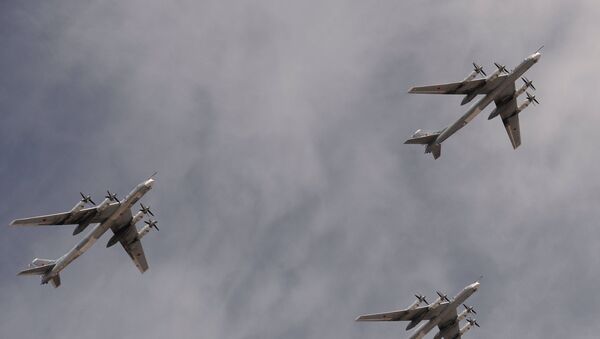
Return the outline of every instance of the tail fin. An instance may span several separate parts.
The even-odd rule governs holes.
[[[42,276],[42,284],[46,284],[50,281],[54,287],[60,286],[60,278],[58,274],[52,276],[48,276],[48,275],[56,265],[56,260],[43,259],[35,258],[29,266],[28,268],[19,272],[18,275],[38,275]]]
[[[426,148],[425,153],[432,153],[434,159],[440,158],[441,152],[441,144],[435,143],[437,137],[441,134],[443,130],[435,132],[424,131],[419,128],[411,137],[411,138],[405,141],[405,144],[420,144],[427,145]]]

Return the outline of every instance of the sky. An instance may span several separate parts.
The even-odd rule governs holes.
[[[357,315],[407,307],[419,292],[433,299],[436,289],[453,295],[483,274],[481,289],[469,300],[482,327],[467,334],[466,338],[598,338],[600,305],[597,283],[600,275],[597,172],[600,167],[596,137],[600,121],[595,102],[600,55],[598,42],[600,6],[594,1],[345,1],[205,0],[87,1],[59,0],[36,2],[0,1],[0,193],[0,292],[0,337],[5,338],[263,338],[408,338],[404,323],[354,323]],[[9,228],[12,219],[70,210],[83,191],[99,201],[107,188],[122,196],[157,170],[157,183],[141,201],[153,207],[161,232],[150,232],[143,241],[150,268],[142,276],[119,246],[104,248],[109,234],[61,273],[62,287],[39,286],[39,278],[15,276],[35,257],[55,259],[71,249],[83,235],[72,237],[73,226]],[[421,145],[402,145],[416,129],[440,129],[462,115],[469,106],[460,106],[461,97],[408,95],[411,86],[458,81],[470,73],[473,60],[492,73],[494,61],[513,67],[543,44],[543,57],[526,75],[534,81],[540,105],[531,106],[520,115],[523,146],[514,151],[500,121],[486,119],[491,107],[443,144],[441,158],[434,161]]]

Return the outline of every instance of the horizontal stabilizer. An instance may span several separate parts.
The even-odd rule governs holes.
[[[24,270],[19,272],[18,275],[43,275],[50,271],[54,268],[55,264],[54,262],[52,263],[40,266],[30,266],[30,268]]]
[[[435,140],[441,133],[441,131],[435,132],[430,132],[419,129],[411,136],[411,138],[405,141],[405,144],[429,144],[435,141]]]

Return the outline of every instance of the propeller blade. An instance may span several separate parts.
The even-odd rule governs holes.
[[[539,104],[539,102],[536,98],[536,97],[527,92],[526,91],[527,99],[530,102],[536,103],[534,104]]]
[[[471,326],[475,326],[480,327],[480,326],[475,319],[469,318],[468,317],[467,321]]]
[[[463,304],[463,305],[467,311],[467,313],[477,314],[477,313],[474,309],[474,307],[470,307],[465,304]]]
[[[90,195],[84,195],[81,191],[80,194],[82,196],[82,200],[81,201],[85,203],[90,203],[94,205],[96,205],[94,201],[91,199]]]
[[[526,87],[530,87],[531,88],[534,90],[536,90],[535,86],[534,86],[532,81],[531,81],[525,77],[520,78],[522,79],[526,86]]]
[[[508,70],[507,70],[505,65],[501,65],[495,62],[494,61],[494,65],[498,68],[499,71],[500,69],[500,73],[509,73]]]
[[[107,195],[105,197],[111,201],[115,201],[119,203],[120,203],[119,198],[118,200],[117,195],[112,193],[108,190],[107,191]]]
[[[436,292],[441,299],[442,300],[449,302],[450,302],[450,301],[447,296],[447,295],[442,293],[438,291],[436,291]]]
[[[415,297],[417,298],[419,302],[423,302],[428,305],[429,303],[427,301],[425,296],[418,294],[416,294]]]
[[[158,232],[159,230],[159,228],[157,226],[157,221],[153,220],[149,220],[145,221],[145,222],[148,226],[152,228],[152,227],[156,229]]]
[[[141,208],[140,209],[141,212],[145,214],[150,214],[148,215],[154,216],[154,215],[150,209],[150,207],[148,206],[144,206],[141,202],[140,204]]]
[[[482,66],[480,66],[474,62],[473,61],[474,70],[476,73],[481,74],[485,76],[487,76],[485,72],[484,71]]]

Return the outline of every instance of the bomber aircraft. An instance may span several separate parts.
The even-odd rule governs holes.
[[[460,105],[468,103],[478,95],[485,95],[461,117],[451,125],[436,132],[431,132],[418,129],[404,144],[421,144],[426,145],[425,153],[432,153],[435,160],[441,156],[441,143],[466,125],[493,101],[497,107],[489,115],[488,120],[500,115],[512,145],[515,150],[521,143],[519,120],[519,114],[532,103],[538,104],[536,97],[525,91],[529,88],[536,90],[532,82],[523,76],[525,72],[535,64],[541,57],[540,49],[521,62],[515,69],[509,72],[504,65],[494,63],[497,69],[494,73],[488,76],[479,65],[473,62],[474,70],[461,82],[411,88],[408,93],[429,94],[449,94],[466,95]],[[522,93],[526,93],[526,100],[518,106],[517,99]],[[517,90],[515,83],[520,77],[525,83]],[[488,78],[474,79],[479,73]]]
[[[116,195],[108,191],[104,200],[97,206],[85,208],[85,204],[95,204],[89,195],[80,194],[82,198],[69,212],[15,220],[10,224],[14,226],[67,225],[77,225],[73,232],[73,236],[80,233],[91,224],[97,224],[74,248],[56,260],[52,260],[35,258],[28,268],[18,273],[18,275],[40,275],[42,284],[50,283],[57,288],[61,283],[59,273],[68,265],[86,251],[109,229],[113,230],[113,235],[107,243],[107,248],[119,241],[123,247],[141,273],[145,272],[148,268],[143,248],[140,241],[153,227],[158,231],[157,222],[152,219],[145,221],[145,226],[138,231],[136,224],[146,215],[154,216],[150,208],[140,203],[141,208],[138,213],[132,215],[131,209],[137,201],[151,189],[155,181],[152,176],[138,185],[123,199],[119,200]]]
[[[410,339],[419,339],[427,335],[436,325],[440,331],[434,336],[434,339],[459,339],[474,326],[479,327],[479,324],[473,319],[467,317],[471,314],[476,314],[474,308],[465,305],[464,303],[471,295],[477,291],[480,285],[479,280],[465,287],[451,301],[446,294],[437,291],[438,297],[432,304],[428,304],[424,296],[420,295],[414,295],[418,299],[410,305],[407,309],[383,313],[363,315],[359,316],[355,321],[410,321],[406,329],[409,330],[415,327],[422,321],[428,321],[413,333]],[[457,309],[462,304],[465,308],[462,312],[458,313]],[[468,321],[466,325],[460,328],[460,322],[464,320]],[[425,302],[425,306],[420,305]]]

